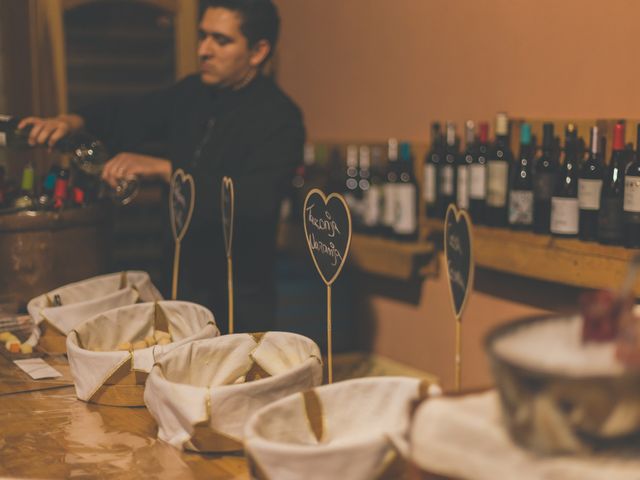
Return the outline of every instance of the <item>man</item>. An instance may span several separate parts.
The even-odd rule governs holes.
[[[237,331],[262,331],[273,329],[275,321],[275,295],[274,276],[276,232],[280,203],[294,169],[301,160],[305,133],[299,108],[270,80],[261,74],[262,67],[272,53],[278,36],[279,22],[277,11],[271,0],[208,0],[203,2],[198,53],[200,60],[200,74],[187,77],[171,88],[125,103],[94,106],[78,113],[48,119],[26,118],[19,126],[33,125],[29,142],[52,145],[65,135],[84,128],[100,137],[116,155],[104,166],[103,179],[113,186],[120,179],[134,176],[163,179],[168,182],[174,169],[181,168],[194,176],[196,188],[196,204],[190,228],[182,243],[181,267],[178,298],[198,302],[211,308],[224,332],[227,318],[226,262],[220,215],[220,183],[225,174],[234,180],[236,195],[233,255],[234,261],[235,321]],[[169,149],[167,159],[132,153],[143,141],[166,139]]]

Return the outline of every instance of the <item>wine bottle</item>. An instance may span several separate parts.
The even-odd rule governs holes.
[[[8,206],[7,203],[6,180],[5,182],[5,167],[2,165],[0,165],[0,208],[5,208]]]
[[[413,169],[413,159],[410,144],[403,141],[400,145],[400,150],[398,170],[399,172],[395,195],[396,203],[396,220],[394,223],[394,235],[396,239],[404,241],[416,241],[418,236],[417,206],[418,198],[418,191],[417,184]]]
[[[637,151],[634,160],[628,164],[625,171],[624,188],[623,218],[624,226],[624,234],[625,246],[628,248],[640,248],[640,149],[640,124],[637,125]]]
[[[344,190],[344,197],[351,213],[352,220],[354,225],[354,229],[358,229],[360,224],[360,208],[361,192],[359,191],[358,178],[358,147],[355,145],[348,145],[346,153],[346,164]]]
[[[446,140],[445,155],[442,163],[440,167],[439,184],[439,217],[444,218],[449,204],[454,203],[456,199],[456,194],[455,190],[456,182],[455,176],[458,153],[458,141],[456,137],[455,123],[451,122],[447,122],[446,129]]]
[[[459,209],[469,210],[470,192],[470,167],[473,162],[473,156],[475,145],[475,124],[472,120],[468,120],[465,124],[465,150],[464,154],[459,155],[456,171],[456,204]]]
[[[388,143],[387,167],[383,189],[383,205],[382,226],[384,234],[389,237],[393,236],[393,229],[396,219],[396,201],[395,196],[398,179],[398,143],[396,138],[389,138]]]
[[[602,157],[605,150],[605,137],[599,138],[599,128],[594,125],[591,129],[589,156],[580,169],[578,182],[579,222],[579,239],[586,241],[596,241],[598,236],[598,212],[600,208],[600,199],[603,181],[603,164]]]
[[[614,127],[612,154],[608,167],[605,173],[601,194],[600,209],[598,215],[598,239],[600,243],[612,245],[622,244],[623,238],[623,213],[624,191],[624,168],[626,161],[625,157],[624,144],[625,131],[623,123],[617,123]]]
[[[481,224],[485,222],[486,192],[486,164],[489,152],[489,145],[488,141],[489,135],[489,125],[486,121],[479,124],[479,138],[477,146],[473,156],[473,162],[470,167],[470,171],[469,212],[474,223]]]
[[[382,219],[383,183],[382,177],[383,151],[379,145],[375,145],[370,149],[371,167],[371,177],[368,190],[364,191],[363,203],[364,203],[363,223],[366,231],[371,234],[379,234]]]
[[[543,133],[542,154],[536,161],[534,165],[534,221],[533,228],[534,232],[544,234],[549,233],[550,229],[551,204],[551,200],[555,187],[556,177],[558,173],[559,166],[555,149],[554,124],[546,122],[543,126]]]
[[[18,129],[18,124],[22,121],[20,117],[5,115],[0,115],[0,147],[21,148],[29,148],[28,139],[32,127],[30,126],[23,129]]]
[[[568,124],[566,129],[565,136],[564,162],[560,170],[556,183],[551,203],[550,231],[553,235],[565,237],[574,237],[578,235],[579,227],[578,180],[578,145],[577,130],[574,124]]]
[[[507,197],[508,189],[509,169],[513,161],[513,155],[510,149],[509,142],[509,131],[508,118],[505,113],[498,113],[496,123],[496,137],[495,146],[487,163],[487,189],[486,212],[486,221],[488,225],[499,227],[507,225]]]
[[[36,147],[40,147],[45,145],[30,145],[28,142],[30,133],[34,125],[28,125],[21,129],[18,126],[22,119],[21,117],[0,114],[0,147],[5,147],[17,149]],[[76,134],[66,136],[57,141],[53,148],[59,151],[67,153],[72,152],[77,145],[87,142],[89,135],[85,132],[79,132]]]
[[[367,229],[365,218],[367,215],[367,210],[368,206],[367,202],[368,198],[368,193],[370,189],[371,173],[370,147],[367,145],[360,145],[358,152],[358,191],[360,196],[359,201],[360,206],[359,221],[356,227],[356,231],[363,231]]]
[[[510,227],[517,229],[530,229],[533,223],[533,204],[534,200],[532,175],[533,147],[531,141],[531,128],[529,124],[523,123],[520,129],[520,154],[518,160],[511,170],[510,178],[508,219]]]
[[[63,155],[61,158],[61,163],[57,178],[55,183],[53,201],[53,209],[59,210],[65,207],[68,202],[68,194],[70,171],[70,160],[68,155]]]
[[[13,205],[15,208],[27,210],[28,209],[32,209],[35,205],[35,200],[34,179],[35,173],[33,165],[30,160],[25,166],[22,173],[21,186],[20,192],[18,196],[14,201]]]
[[[424,171],[424,189],[423,194],[426,207],[427,217],[432,218],[436,217],[438,213],[439,172],[439,169],[443,159],[444,150],[441,126],[440,122],[433,122],[431,126],[431,147],[425,158]]]

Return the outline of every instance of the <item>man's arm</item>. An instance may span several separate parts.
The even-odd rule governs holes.
[[[172,171],[172,166],[169,160],[157,157],[125,152],[116,155],[106,163],[101,176],[110,186],[115,187],[120,179],[124,178],[139,177],[150,179],[159,179],[169,183]],[[48,145],[50,149],[62,138],[68,134],[72,134],[84,128],[86,123],[84,118],[77,114],[63,114],[56,117],[49,118],[27,117],[19,123],[18,128],[22,129],[27,126],[32,125],[28,141],[31,146],[39,144]]]

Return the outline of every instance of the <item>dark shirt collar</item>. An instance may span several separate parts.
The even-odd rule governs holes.
[[[262,74],[258,73],[248,84],[239,89],[235,90],[228,88],[211,88],[210,91],[214,109],[219,113],[223,113],[233,109],[245,99],[251,96],[253,92],[257,91],[266,80],[266,79]]]

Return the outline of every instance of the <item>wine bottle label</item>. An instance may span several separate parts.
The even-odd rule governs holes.
[[[508,163],[504,161],[492,160],[487,162],[487,173],[488,177],[487,188],[487,204],[491,207],[506,207],[508,176]]]
[[[361,202],[356,196],[353,192],[346,192],[344,195],[345,200],[350,210],[351,214],[354,218],[354,220],[358,220],[360,216]]]
[[[535,200],[550,200],[552,196],[553,191],[554,179],[554,175],[551,173],[537,173],[533,176],[534,182],[534,194]]]
[[[7,130],[9,126],[7,125],[3,125],[5,126],[0,125],[0,128],[4,131],[0,131],[0,147],[4,147],[7,146],[7,135],[6,130]],[[7,124],[12,118],[11,116],[0,114],[0,122]]]
[[[454,189],[454,167],[451,165],[443,165],[441,168],[441,176],[440,191],[442,195],[449,196],[453,195]]]
[[[382,221],[383,225],[389,227],[393,227],[395,220],[396,214],[395,210],[396,206],[395,196],[396,184],[392,183],[385,183],[383,186],[384,206],[383,210]]]
[[[470,190],[469,194],[471,199],[478,200],[484,200],[486,197],[486,169],[484,164],[472,164],[470,167]]]
[[[22,177],[21,188],[24,191],[29,191],[33,190],[34,184],[34,171],[33,167],[28,166],[24,168]]]
[[[382,194],[381,187],[377,185],[373,185],[364,193],[363,224],[368,227],[375,227],[380,223]]]
[[[626,176],[624,182],[624,205],[623,207],[625,212],[629,212],[640,213],[640,177],[636,176]]]
[[[602,186],[602,180],[592,179],[578,179],[578,192],[579,208],[582,210],[588,210],[597,211],[600,207],[600,198]]]
[[[285,198],[284,198],[281,204],[280,211],[280,219],[281,221],[285,221],[290,219],[292,215],[292,202],[291,198],[287,197]],[[293,220],[298,221],[298,218]]]
[[[458,208],[465,209],[469,209],[469,167],[465,165],[462,165],[457,167],[457,188],[456,201]]]
[[[522,190],[512,190],[509,194],[509,201],[508,218],[509,224],[516,225],[532,225],[533,221],[533,207],[534,199],[532,191]]]
[[[395,195],[396,201],[396,219],[393,225],[394,232],[400,234],[411,234],[415,232],[417,227],[416,202],[416,189],[414,184],[408,183],[397,184]]]
[[[435,204],[437,195],[436,188],[436,169],[435,165],[431,164],[425,164],[424,169],[424,201],[429,204]]]
[[[551,208],[551,216],[550,229],[552,233],[561,234],[577,234],[579,226],[579,206],[577,198],[552,197]]]

